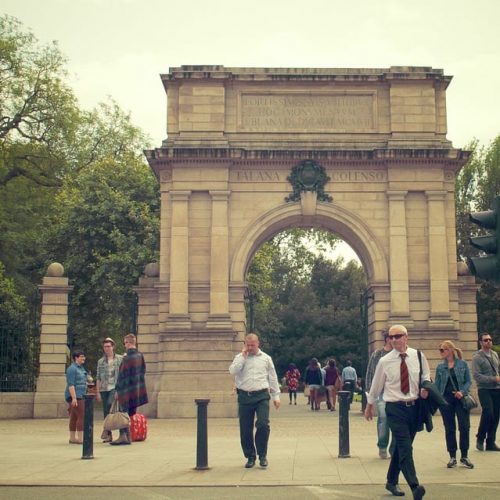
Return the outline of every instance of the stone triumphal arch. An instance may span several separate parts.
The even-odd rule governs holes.
[[[350,244],[360,257],[369,281],[368,327],[371,347],[381,344],[380,331],[397,322],[408,326],[414,344],[428,350],[431,361],[436,361],[438,339],[449,338],[459,341],[467,357],[475,347],[476,320],[474,279],[460,272],[456,257],[454,188],[456,176],[468,154],[454,148],[446,136],[446,89],[451,79],[440,70],[421,67],[392,67],[388,69],[358,69],[226,68],[222,66],[183,66],[161,76],[168,96],[167,138],[159,148],[147,152],[147,158],[161,185],[161,236],[159,264],[149,264],[139,284],[139,341],[147,360],[151,415],[162,417],[195,415],[194,398],[210,398],[211,416],[233,416],[235,404],[228,367],[245,334],[245,274],[253,255],[261,244],[285,228],[310,227],[330,229]]]

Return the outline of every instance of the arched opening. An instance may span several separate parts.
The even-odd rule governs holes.
[[[316,215],[305,217],[296,204],[281,206],[267,213],[251,224],[235,255],[232,269],[234,278],[243,269],[246,286],[247,329],[258,332],[267,350],[272,356],[280,377],[291,361],[304,370],[309,358],[316,357],[324,366],[329,358],[335,358],[341,368],[349,359],[357,369],[360,377],[364,376],[368,355],[368,339],[377,326],[367,318],[375,316],[370,312],[373,302],[369,284],[388,277],[384,258],[376,238],[356,216],[338,207],[319,203]],[[273,281],[268,296],[260,297],[255,294],[267,295],[260,289],[255,291],[255,260],[273,259],[273,255],[261,256],[262,249],[268,252],[287,231],[297,228],[319,231],[333,234],[348,244],[359,257],[359,262],[342,263],[323,254],[309,259],[297,273],[302,276],[287,276],[294,269],[281,259],[281,269],[272,270],[273,276],[266,279]]]

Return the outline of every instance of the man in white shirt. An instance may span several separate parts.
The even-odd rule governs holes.
[[[354,392],[356,388],[357,382],[357,374],[355,369],[352,365],[351,360],[347,360],[345,366],[342,371],[341,378],[343,386],[343,391],[350,391],[349,400],[351,404],[353,402],[353,398]]]
[[[274,406],[277,410],[280,405],[280,391],[277,376],[273,362],[270,356],[260,350],[258,336],[252,333],[245,336],[245,344],[241,352],[236,355],[229,369],[230,374],[234,376],[238,395],[240,434],[241,445],[244,455],[247,459],[246,468],[253,468],[258,454],[260,466],[265,469],[268,465],[267,456],[267,450],[270,431],[269,420],[269,401],[272,397]],[[253,433],[254,421],[256,430],[255,437]]]
[[[406,328],[401,325],[394,325],[389,330],[388,337],[392,345],[393,350],[380,359],[377,365],[368,396],[368,402],[365,412],[365,418],[370,421],[374,415],[374,405],[381,393],[386,403],[386,410],[387,420],[396,444],[390,463],[387,475],[386,489],[396,496],[403,496],[404,492],[399,488],[398,479],[401,470],[412,491],[414,499],[419,500],[425,495],[425,488],[419,484],[416,473],[413,458],[412,444],[417,431],[417,399],[420,397],[424,399],[428,398],[428,392],[420,387],[421,382],[430,380],[430,369],[425,356],[421,352],[422,370],[422,375],[419,381],[420,365],[417,350],[408,347],[408,334]]]

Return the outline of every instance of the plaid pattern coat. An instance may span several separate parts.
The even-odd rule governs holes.
[[[145,382],[146,367],[143,355],[136,348],[128,349],[126,356],[124,356],[120,366],[116,388],[120,405],[123,411],[136,408],[145,404],[148,402],[148,397]]]

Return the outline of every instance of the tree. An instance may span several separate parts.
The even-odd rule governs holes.
[[[73,92],[64,82],[66,75],[64,67],[65,61],[56,43],[44,46],[40,45],[32,33],[22,31],[20,21],[5,15],[0,17],[0,186],[4,186],[14,179],[20,177],[26,177],[41,186],[58,186],[61,182],[61,177],[67,166],[64,160],[64,145],[71,141],[77,122],[78,110]]]
[[[264,347],[273,356],[278,372],[282,373],[291,361],[304,368],[311,357],[317,357],[322,361],[333,355],[340,361],[350,358],[361,368],[363,356],[363,348],[360,335],[363,327],[359,309],[359,297],[367,285],[363,270],[353,261],[345,265],[342,259],[331,262],[320,251],[319,255],[311,242],[315,240],[323,244],[321,250],[326,251],[339,239],[323,231],[313,231],[294,230],[281,233],[263,245],[255,255],[250,267],[247,278],[251,293],[255,330],[260,334]]]
[[[154,260],[158,245],[158,192],[156,180],[145,162],[142,151],[149,146],[147,137],[131,123],[130,117],[111,100],[90,111],[80,109],[73,92],[66,82],[65,60],[56,43],[43,45],[14,18],[3,15],[0,19],[0,257],[18,295],[28,297],[37,286],[48,264],[56,260],[63,264],[74,290],[70,298],[70,332],[76,342],[89,351],[90,364],[94,361],[102,336],[122,334],[129,329],[134,295],[132,290],[145,263]]]
[[[156,180],[142,158],[138,153],[129,152],[121,161],[111,157],[101,161],[83,171],[77,176],[67,180],[57,198],[58,211],[51,240],[51,258],[63,263],[74,287],[71,299],[70,316],[70,327],[73,337],[73,344],[86,348],[89,366],[95,366],[102,339],[108,336],[119,337],[131,330],[134,299],[133,289],[146,263],[157,259],[159,224],[159,195]]]

